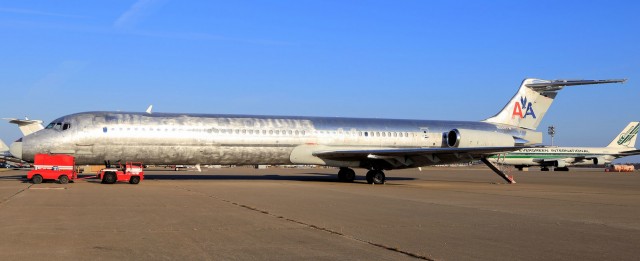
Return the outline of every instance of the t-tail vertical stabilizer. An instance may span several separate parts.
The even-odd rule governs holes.
[[[635,148],[636,141],[638,132],[640,128],[640,122],[630,122],[622,131],[607,147],[612,148]]]
[[[518,91],[499,113],[492,117],[484,120],[484,122],[508,125],[533,130],[537,128],[556,96],[558,91],[562,89],[566,86],[613,83],[621,83],[626,81],[626,79],[596,80],[547,80],[527,78],[522,83]]]

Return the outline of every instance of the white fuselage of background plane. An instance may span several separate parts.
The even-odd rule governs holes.
[[[620,152],[629,150],[628,148],[586,147],[536,147],[520,149],[516,151],[489,157],[490,161],[501,164],[524,166],[538,166],[542,165],[549,166],[554,166],[552,161],[562,161],[559,166],[564,167],[563,163],[567,165],[601,165],[610,163],[617,158],[621,157]]]

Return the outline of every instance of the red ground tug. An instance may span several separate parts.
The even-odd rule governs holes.
[[[72,181],[77,178],[77,173],[75,170],[75,157],[68,155],[35,154],[34,169],[27,173],[27,179],[33,183],[38,184],[45,180],[56,180],[62,184],[66,184],[70,181]]]
[[[144,179],[144,175],[143,166],[142,162],[128,162],[124,165],[118,164],[120,166],[117,168],[109,168],[101,169],[98,173],[98,178],[105,184],[113,184],[119,181],[127,181],[131,184],[137,184]]]

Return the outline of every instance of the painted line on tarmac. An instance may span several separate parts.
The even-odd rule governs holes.
[[[5,199],[6,200],[0,201],[0,207],[6,203],[7,202],[8,202],[16,196],[21,193],[29,189],[34,185],[32,184],[27,187],[20,190],[14,194]]]
[[[283,216],[272,214],[268,211],[249,206],[235,202],[212,195],[207,194],[197,191],[192,190],[187,188],[177,187],[178,188],[189,192],[196,193],[207,196],[207,197],[222,201],[233,205],[239,207],[262,214],[270,216],[275,218],[284,220],[288,222],[294,223],[316,230],[325,232],[345,238],[353,240],[390,251],[406,255],[417,259],[424,260],[435,261],[435,259],[422,255],[414,253],[409,252],[395,247],[387,246],[383,244],[370,241],[362,239],[333,230],[325,227],[321,227],[301,221],[293,219],[287,218]]]

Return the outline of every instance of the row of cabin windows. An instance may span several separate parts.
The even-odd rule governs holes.
[[[232,129],[183,129],[184,131],[205,132],[219,134],[237,134],[260,135],[288,135],[305,136],[308,132],[304,130],[274,130]],[[372,137],[409,137],[409,132],[389,132],[359,131],[357,136]],[[324,135],[325,134],[333,135],[338,134],[342,134],[355,136],[356,132],[328,131],[316,131],[316,134]],[[147,128],[142,127],[142,128],[135,127],[119,128],[112,127],[110,131],[147,131]],[[149,131],[180,131],[179,129],[173,128],[172,129],[166,128],[148,128]],[[104,127],[103,132],[107,134],[108,128]],[[411,137],[416,134],[411,133]]]

